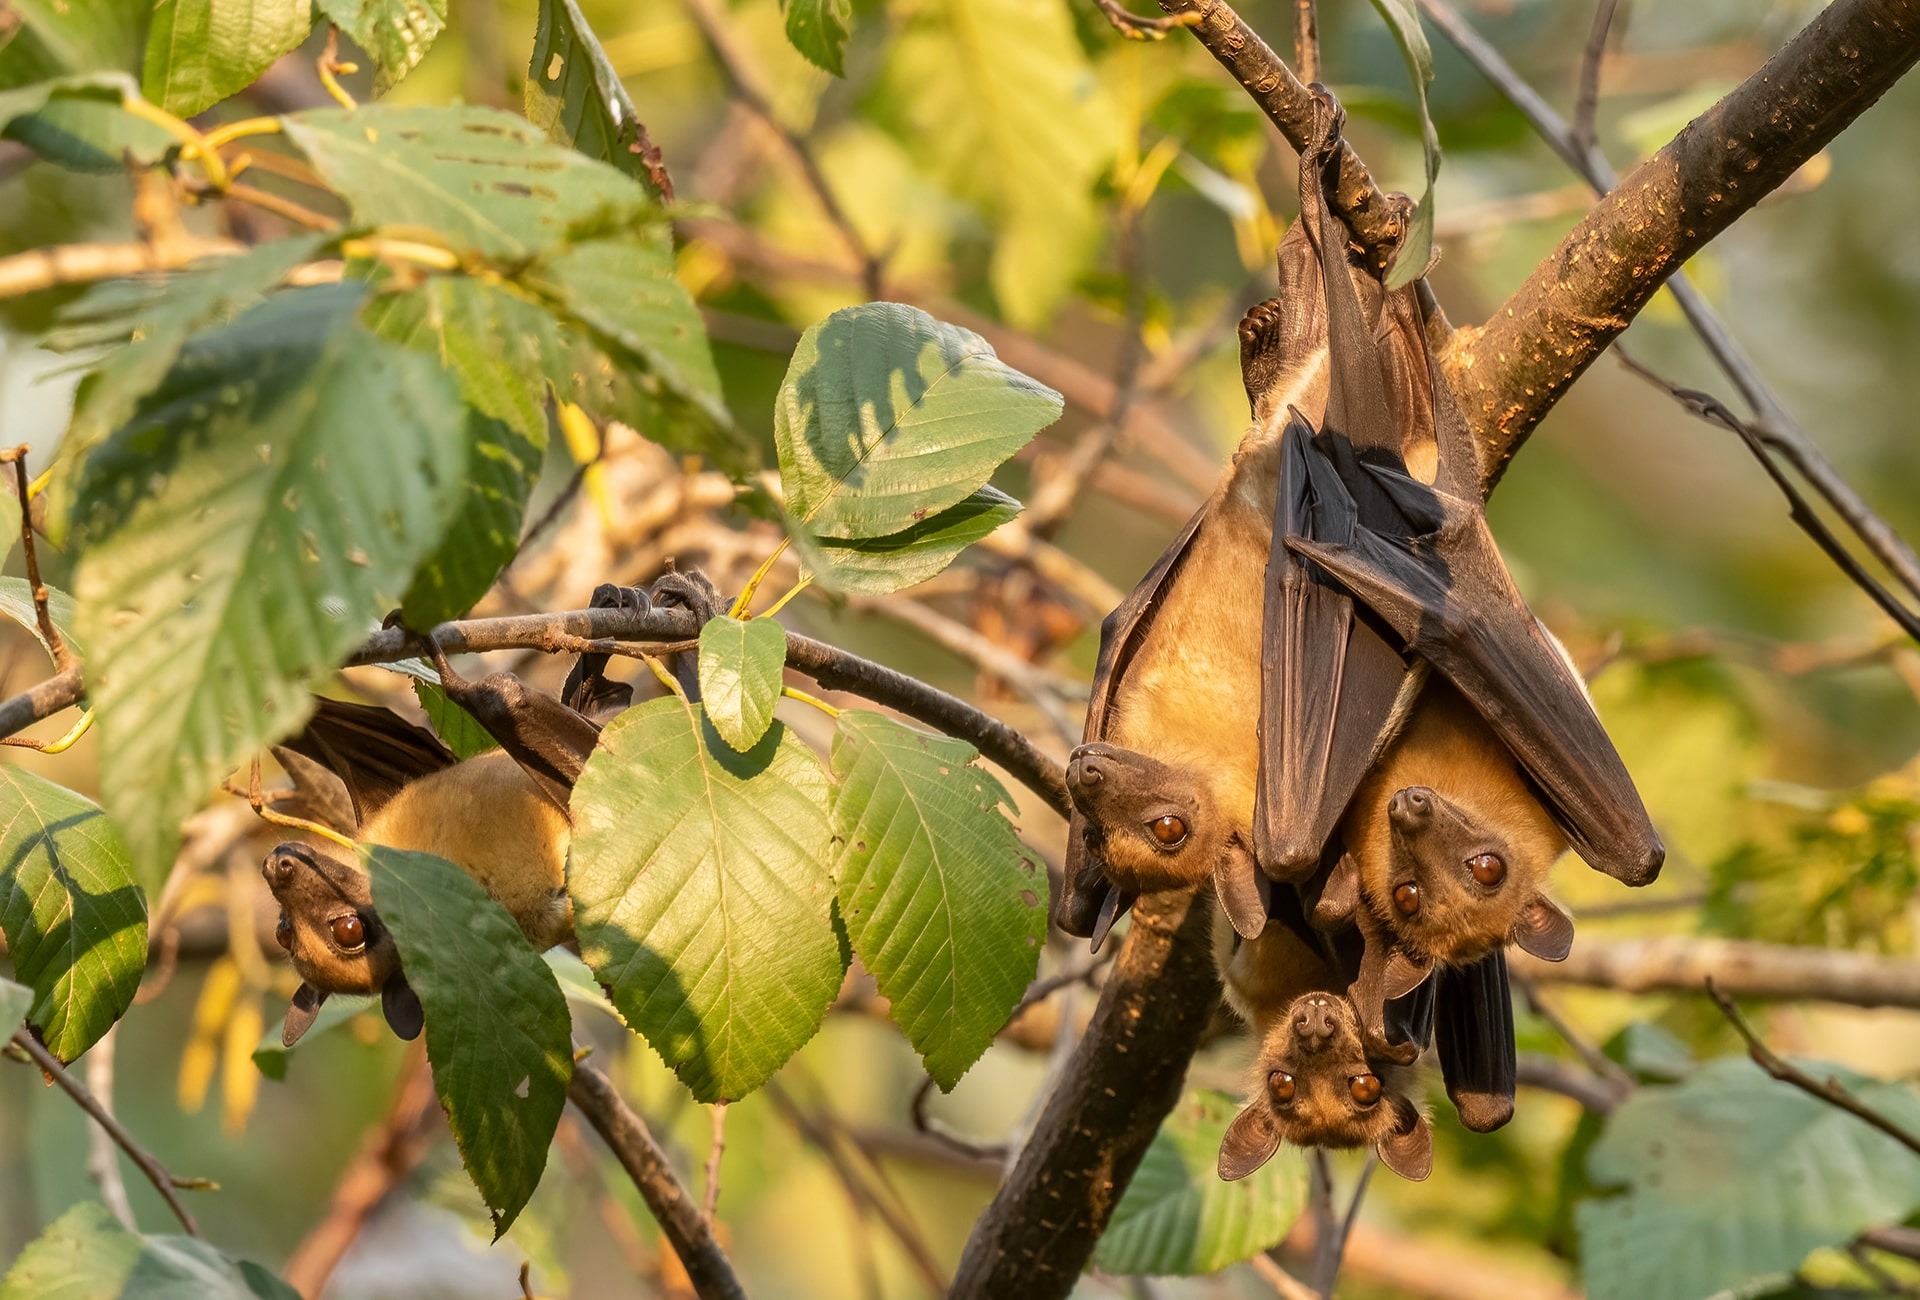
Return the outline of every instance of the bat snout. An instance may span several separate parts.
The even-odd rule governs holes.
[[[1110,747],[1100,744],[1082,745],[1075,750],[1068,765],[1067,780],[1070,790],[1089,790],[1106,782],[1111,773],[1111,769],[1114,759]]]
[[[1337,1031],[1337,1025],[1331,1001],[1323,997],[1314,997],[1301,1000],[1291,1019],[1291,1026],[1296,1039],[1302,1045],[1308,1047],[1324,1047],[1331,1043]]]
[[[313,869],[314,865],[310,855],[298,845],[282,844],[271,850],[263,862],[262,873],[271,890],[277,891],[292,883],[302,872]]]
[[[1393,827],[1404,832],[1417,830],[1427,825],[1433,817],[1437,798],[1429,787],[1407,787],[1395,793],[1389,801],[1388,810],[1389,819]]]

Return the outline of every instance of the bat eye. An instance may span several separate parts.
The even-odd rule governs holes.
[[[330,924],[331,935],[336,945],[344,951],[353,951],[364,947],[366,940],[366,927],[361,917],[353,912],[333,918]]]
[[[1283,1071],[1273,1071],[1268,1074],[1268,1085],[1274,1100],[1283,1103],[1290,1103],[1296,1095],[1296,1084],[1293,1076]]]
[[[1378,1101],[1382,1092],[1382,1085],[1379,1078],[1372,1074],[1363,1074],[1350,1079],[1349,1087],[1351,1096],[1356,1103],[1364,1107],[1370,1107]]]
[[[1149,828],[1156,841],[1164,847],[1175,847],[1187,838],[1188,830],[1186,823],[1177,816],[1169,814],[1160,817],[1151,823]]]
[[[287,916],[283,911],[278,919],[275,931],[275,940],[283,949],[290,952],[293,945],[293,929]]]
[[[1396,909],[1402,916],[1411,917],[1417,914],[1420,908],[1420,890],[1416,883],[1409,881],[1399,885],[1394,889],[1392,897]]]
[[[1503,860],[1497,855],[1486,853],[1470,858],[1467,865],[1475,880],[1483,886],[1490,888],[1497,887],[1506,879],[1507,869]]]

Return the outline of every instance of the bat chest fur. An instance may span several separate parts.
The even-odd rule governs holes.
[[[571,905],[566,890],[566,860],[571,828],[565,815],[546,800],[508,755],[495,753],[482,755],[409,784],[362,826],[360,838],[365,843],[438,855],[460,866],[512,914],[531,943],[541,951],[572,937]]]

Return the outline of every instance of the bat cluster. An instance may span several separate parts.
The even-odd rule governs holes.
[[[1516,1064],[1505,944],[1557,961],[1572,945],[1572,919],[1547,893],[1548,868],[1570,845],[1592,866],[1632,886],[1653,881],[1665,856],[1659,838],[1566,653],[1520,597],[1487,528],[1475,445],[1433,356],[1417,285],[1387,292],[1328,208],[1343,113],[1318,86],[1315,134],[1300,162],[1301,216],[1278,247],[1279,295],[1248,312],[1239,334],[1252,423],[1219,487],[1105,625],[1084,738],[1067,769],[1074,809],[1057,924],[1098,944],[1140,893],[1212,884],[1227,925],[1216,923],[1215,952],[1228,999],[1259,1039],[1248,1102],[1220,1147],[1220,1177],[1245,1177],[1287,1141],[1303,1146],[1372,1147],[1385,1165],[1414,1180],[1431,1171],[1431,1136],[1411,1066],[1430,1044],[1464,1125],[1489,1132],[1512,1116]]]

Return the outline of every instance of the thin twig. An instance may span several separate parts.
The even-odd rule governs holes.
[[[150,1152],[136,1140],[24,1025],[13,1033],[11,1043],[26,1055],[112,1138],[150,1181],[186,1232],[195,1238],[201,1235],[194,1218],[176,1194],[176,1188],[208,1186],[203,1180],[181,1180],[170,1174]]]
[[[720,1190],[721,1161],[725,1146],[725,1125],[729,1102],[722,1100],[710,1106],[710,1148],[705,1169],[706,1185],[703,1214],[710,1228],[715,1223]]]
[[[960,1136],[934,1120],[927,1112],[927,1105],[936,1084],[931,1075],[924,1078],[911,1097],[909,1109],[910,1120],[915,1131],[961,1155],[980,1159],[1004,1160],[1010,1148],[1007,1143],[981,1143]]]
[[[1629,1077],[1625,1088],[1564,1061],[1536,1053],[1519,1053],[1516,1062],[1516,1080],[1518,1084],[1567,1097],[1596,1114],[1611,1114],[1635,1085]]]
[[[1094,0],[1096,6],[1122,36],[1131,40],[1163,40],[1168,32],[1180,27],[1192,26],[1201,20],[1197,14],[1172,15],[1155,18],[1148,18],[1132,13],[1115,0]]]
[[[666,1237],[701,1300],[745,1300],[745,1294],[726,1255],[640,1115],[626,1103],[605,1073],[585,1060],[576,1061],[568,1097],[615,1154]]]
[[[1920,964],[1866,952],[1692,936],[1658,936],[1607,940],[1582,940],[1563,963],[1549,963],[1516,951],[1509,957],[1512,971],[1538,983],[1588,985],[1632,993],[1669,992],[1696,993],[1708,978],[1734,997],[1780,1000],[1814,1000],[1854,1006],[1920,1009]]]
[[[1583,55],[1569,140],[1577,151],[1585,155],[1596,147],[1596,121],[1601,66],[1613,24],[1619,0],[1598,0],[1594,21]]]
[[[1315,1248],[1309,1282],[1318,1295],[1330,1298],[1337,1273],[1340,1236],[1336,1223],[1330,1162],[1323,1148],[1315,1147],[1308,1152],[1310,1209],[1315,1231]]]
[[[63,285],[122,278],[149,272],[179,269],[206,257],[236,255],[246,250],[243,245],[227,240],[195,240],[184,243],[169,241],[165,246],[141,242],[54,245],[0,258],[0,299],[7,299]]]
[[[1256,1274],[1269,1283],[1283,1300],[1322,1300],[1312,1288],[1293,1277],[1269,1252],[1255,1255],[1249,1262]]]
[[[130,1231],[138,1231],[119,1163],[118,1150],[112,1138],[102,1126],[93,1125],[88,1128],[88,1172],[100,1191],[101,1198],[120,1223]],[[111,1114],[113,1106],[115,1051],[119,1024],[115,1021],[87,1052],[85,1060],[86,1085],[105,1113]]]
[[[1346,1212],[1341,1221],[1338,1236],[1333,1243],[1324,1292],[1328,1297],[1332,1296],[1347,1244],[1353,1234],[1364,1198],[1377,1162],[1376,1153],[1369,1148]]]
[[[1315,0],[1294,0],[1294,35],[1295,67],[1301,80],[1309,85],[1320,80],[1320,57]]]
[[[1575,1053],[1589,1070],[1616,1087],[1629,1088],[1633,1086],[1632,1077],[1616,1062],[1572,1027],[1549,1001],[1542,996],[1532,980],[1523,975],[1512,976],[1512,983],[1520,988],[1532,1013],[1545,1021]]]
[[[1920,1136],[1860,1100],[1834,1078],[1819,1080],[1775,1054],[1755,1033],[1730,997],[1720,990],[1710,977],[1705,983],[1706,992],[1746,1043],[1750,1058],[1772,1078],[1787,1083],[1860,1119],[1920,1156]]]
[[[12,461],[18,502],[21,515],[21,544],[38,627],[58,670],[65,671],[75,667],[75,657],[51,617],[48,589],[41,579],[34,533],[26,459],[29,445],[23,444],[11,450],[7,458]]]

